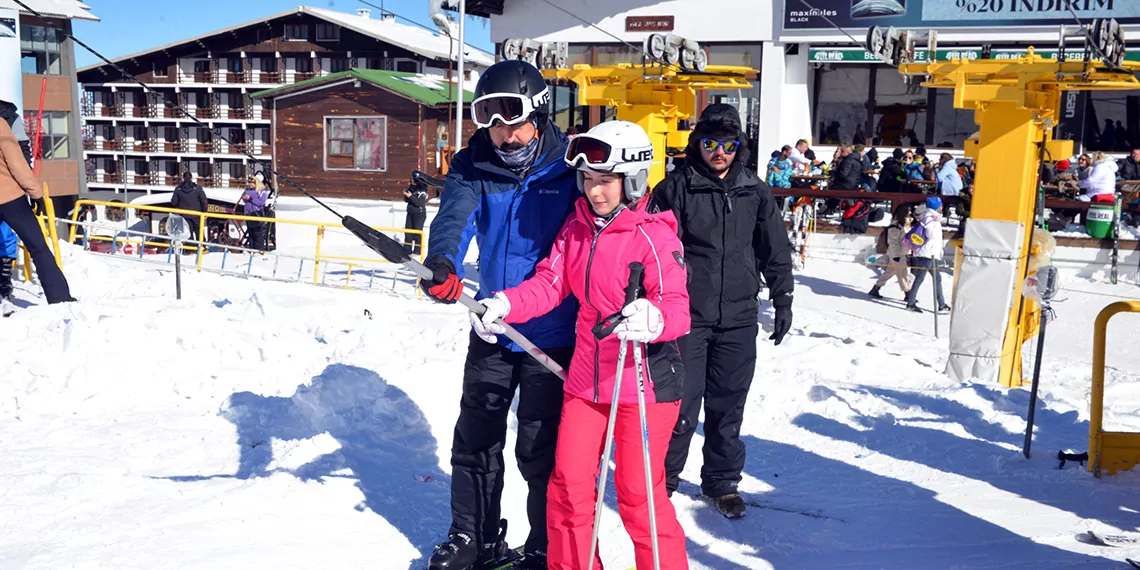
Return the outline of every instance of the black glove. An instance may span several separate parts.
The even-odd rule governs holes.
[[[454,266],[445,256],[437,255],[427,259],[423,265],[433,272],[433,278],[429,280],[421,280],[421,287],[427,295],[436,301],[447,304],[454,304],[463,294],[463,284],[456,274]]]
[[[784,294],[773,299],[773,305],[775,309],[775,316],[773,332],[769,339],[774,341],[776,346],[780,345],[785,336],[790,331],[792,320],[792,295]]]
[[[35,199],[31,199],[31,204],[33,209],[33,213],[38,216],[46,215],[47,210],[44,198],[41,198]]]

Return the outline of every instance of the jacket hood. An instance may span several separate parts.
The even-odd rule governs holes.
[[[16,106],[11,102],[0,100],[0,118],[2,118],[11,126],[19,117]]]
[[[881,165],[884,167],[897,165],[901,166],[902,164],[901,160],[897,159],[893,157],[888,157],[882,161]]]
[[[1119,169],[1117,162],[1111,157],[1106,156],[1106,157],[1094,163],[1094,168],[1101,168],[1101,167],[1109,169],[1113,173],[1117,172]]]

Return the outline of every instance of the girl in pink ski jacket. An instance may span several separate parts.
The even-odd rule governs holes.
[[[653,145],[640,127],[624,121],[609,121],[570,141],[566,161],[579,169],[579,185],[584,194],[553,244],[551,254],[537,266],[535,275],[517,287],[481,301],[488,308],[474,329],[487,340],[503,330],[492,322],[501,317],[505,323],[522,323],[552,310],[572,293],[579,301],[575,351],[568,372],[554,468],[547,495],[549,569],[584,570],[589,563],[599,465],[603,449],[622,339],[638,341],[627,351],[614,433],[615,480],[620,516],[634,544],[638,568],[653,568],[653,559],[637,397],[638,386],[632,350],[642,351],[655,511],[662,570],[687,569],[685,538],[664,485],[664,461],[682,397],[684,372],[676,339],[689,333],[690,322],[687,271],[673,213],[649,214],[636,201],[645,195]],[[644,264],[643,292],[634,303],[624,304],[631,261]],[[612,334],[598,341],[592,331],[599,322],[620,311],[627,318]],[[595,555],[594,568],[602,568],[600,557]]]

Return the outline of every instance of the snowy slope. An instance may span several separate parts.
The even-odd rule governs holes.
[[[48,307],[27,284],[18,284],[19,313],[0,322],[0,343],[5,354],[0,392],[0,567],[21,569],[418,568],[449,525],[449,453],[468,334],[463,309],[382,295],[192,273],[185,276],[183,301],[174,301],[171,272],[66,248],[65,269],[81,304]],[[1048,340],[1032,461],[1019,455],[1029,390],[950,381],[942,374],[948,318],[942,318],[942,341],[934,339],[932,316],[905,313],[898,301],[873,302],[865,297],[874,273],[856,264],[811,261],[797,280],[794,331],[780,348],[759,340],[760,360],[742,431],[749,452],[742,489],[754,506],[741,521],[727,521],[696,499],[701,437],[696,438],[681,494],[675,495],[694,568],[1113,568],[1140,549],[1093,547],[1072,540],[1082,529],[1140,530],[1140,473],[1097,480],[1077,465],[1057,471],[1056,450],[1087,448],[1091,335],[1095,312],[1118,296],[1140,299],[1140,288],[1069,277]],[[1139,316],[1121,314],[1110,327],[1108,428],[1140,431]],[[602,535],[602,557],[612,569],[632,566],[632,551],[617,516],[611,485]],[[524,494],[509,442],[504,514],[511,522],[512,544],[525,537]],[[760,320],[771,328],[770,310]]]

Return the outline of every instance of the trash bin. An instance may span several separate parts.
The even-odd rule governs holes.
[[[1113,205],[1091,205],[1086,216],[1086,228],[1090,236],[1094,238],[1101,239],[1111,237],[1112,233],[1113,217],[1114,208]]]

